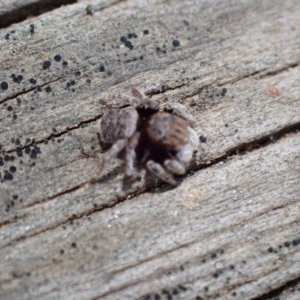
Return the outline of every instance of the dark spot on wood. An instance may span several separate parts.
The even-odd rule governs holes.
[[[144,35],[148,35],[149,34],[149,30],[147,29],[146,28],[143,32]]]
[[[43,62],[43,66],[42,66],[44,70],[46,70],[50,68],[51,64],[52,63],[48,60]]]
[[[35,28],[34,24],[30,24],[30,33],[33,34],[34,34],[35,30]]]
[[[2,82],[1,82],[0,86],[2,90],[7,90],[8,88],[8,83],[4,81]]]
[[[16,171],[16,167],[15,166],[11,166],[10,168],[10,172],[15,173]]]
[[[221,96],[225,97],[224,96],[226,95],[227,91],[227,89],[225,88],[223,88],[221,94]]]
[[[175,48],[176,47],[180,46],[180,41],[176,39],[174,40],[173,40],[172,44]]]
[[[22,157],[23,155],[23,151],[19,146],[16,150],[16,153],[18,157]]]
[[[199,139],[202,143],[206,143],[207,139],[205,136],[201,135],[199,138]]]
[[[120,39],[121,42],[126,43],[127,41],[127,40],[126,36],[122,36]]]
[[[105,69],[104,65],[100,65],[99,67],[99,71],[102,72],[106,71],[105,70]]]
[[[50,86],[47,86],[45,89],[46,92],[49,93],[53,90],[52,89]]]
[[[184,286],[180,284],[177,286],[181,291],[187,291],[187,288]]]
[[[131,50],[134,48],[132,43],[130,41],[126,41],[125,43],[125,47],[129,48]]]
[[[4,175],[3,179],[6,180],[13,180],[13,175],[6,170],[4,171]]]
[[[34,85],[38,82],[33,78],[32,78],[28,81],[32,84]]]
[[[62,58],[61,55],[58,54],[54,56],[54,60],[57,62],[60,62]]]

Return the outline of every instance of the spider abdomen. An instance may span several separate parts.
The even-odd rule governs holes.
[[[153,143],[163,147],[167,150],[172,151],[177,151],[182,148],[182,146],[186,144],[188,140],[188,128],[189,124],[188,121],[174,114],[167,112],[158,112],[151,116],[149,120],[146,128],[146,132],[149,138]]]

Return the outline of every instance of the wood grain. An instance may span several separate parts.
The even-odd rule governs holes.
[[[300,55],[298,42],[300,37],[300,8],[296,1],[195,1],[97,1],[93,0],[63,7],[0,30],[0,125],[0,252],[0,299],[193,299],[276,299],[299,299],[300,239],[299,221],[300,175]],[[106,110],[112,95],[127,90],[134,85],[165,106],[171,100],[184,103],[196,118],[196,129],[201,141],[201,146],[187,176],[178,179],[181,184],[173,190],[147,175],[145,181],[128,184],[122,181],[123,173],[120,161],[113,162],[102,179],[96,181],[101,150],[98,144],[96,123]],[[92,6],[93,14],[87,14],[87,4]]]

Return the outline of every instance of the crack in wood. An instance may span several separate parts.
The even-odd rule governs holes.
[[[40,85],[37,85],[33,87],[28,89],[14,94],[8,97],[7,97],[0,101],[0,104],[2,104],[10,100],[12,100],[22,95],[24,95],[33,91],[38,88],[41,88],[47,85],[57,81],[64,78],[65,77],[59,77],[51,81],[44,83]]]
[[[291,288],[292,288],[297,285],[300,284],[300,277],[298,277],[296,278],[286,282],[282,285],[262,295],[257,297],[251,298],[251,300],[262,300],[275,299],[275,298],[280,296],[286,289]]]
[[[29,3],[17,6],[15,3],[12,10],[6,12],[0,15],[0,28],[4,28],[16,23],[20,22],[24,20],[29,17],[41,15],[42,14],[58,8],[63,5],[72,4],[77,2],[77,0],[39,0],[41,1],[36,1]]]
[[[258,149],[265,147],[272,143],[282,138],[287,134],[291,134],[295,133],[300,132],[300,121],[298,123],[285,127],[274,133],[264,136],[257,140],[254,140],[248,143],[244,143],[230,149],[223,155],[210,161],[210,164],[202,164],[194,165],[188,174],[191,174],[197,171],[208,168],[235,155],[244,155],[249,152]],[[88,216],[103,210],[112,208],[117,205],[128,200],[129,200],[146,192],[150,192],[157,189],[159,187],[163,188],[164,184],[162,183],[158,185],[153,185],[147,188],[146,187],[142,189],[136,191],[125,195],[121,197],[116,196],[116,199],[111,199],[110,203],[104,204],[100,206],[81,213],[59,224],[54,227],[57,227],[70,221],[73,220],[82,218],[84,216]],[[97,183],[97,179],[93,178],[87,181],[86,181],[68,189],[62,191],[51,196],[38,200],[33,203],[27,205],[26,208],[41,204],[55,199],[62,196],[73,192],[85,187],[90,184],[94,184]]]
[[[211,160],[209,164],[205,163],[206,164],[199,164],[194,167],[190,172],[196,171],[207,168],[220,162],[220,161],[224,161],[231,157],[235,155],[243,155],[251,151],[265,147],[270,144],[274,143],[282,138],[287,134],[291,134],[300,132],[300,121],[293,124],[284,127],[276,131],[249,142],[240,144],[226,151],[224,155]]]

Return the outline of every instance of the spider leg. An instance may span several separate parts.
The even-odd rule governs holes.
[[[146,163],[148,170],[162,180],[174,186],[176,185],[176,182],[173,176],[162,167],[159,163],[155,163],[154,161],[150,160]]]
[[[193,157],[194,152],[198,149],[199,143],[198,135],[197,134],[194,129],[190,128],[188,129],[189,135],[188,142],[177,152],[176,157],[169,159],[165,160],[164,163],[165,168],[172,174],[181,175],[185,174],[186,173],[186,169],[188,166]]]
[[[164,161],[164,165],[168,172],[170,172],[172,174],[181,175],[185,174],[186,171],[186,167],[184,163],[180,162],[178,159],[174,158],[172,159],[168,159]]]
[[[100,164],[100,174],[104,171],[108,163],[112,159],[116,157],[117,157],[118,153],[125,147],[127,140],[128,139],[120,139],[116,141],[107,152],[105,152],[101,159]]]
[[[139,175],[138,171],[135,169],[134,165],[136,158],[136,147],[138,143],[140,135],[140,133],[136,132],[133,136],[129,141],[129,142],[126,146],[125,161],[126,159],[125,172],[125,176],[130,177],[138,177]]]

